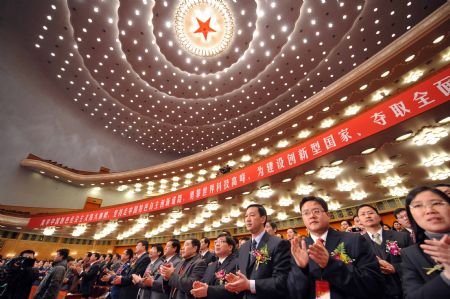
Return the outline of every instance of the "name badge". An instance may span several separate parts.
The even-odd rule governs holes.
[[[315,285],[316,283],[316,299],[331,299],[330,292],[330,286],[328,281],[320,280],[316,280]]]

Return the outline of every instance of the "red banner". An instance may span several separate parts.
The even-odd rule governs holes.
[[[161,196],[138,201],[125,205],[113,206],[93,211],[32,217],[28,224],[28,228],[70,225],[108,220],[138,215],[165,209],[185,204],[221,194],[271,176],[303,164],[384,130],[406,120],[416,116],[448,101],[450,97],[450,68],[448,68],[403,92],[383,102],[353,118],[338,125],[323,133],[295,146],[242,169],[198,185]]]

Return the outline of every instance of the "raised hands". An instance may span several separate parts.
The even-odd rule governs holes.
[[[191,293],[194,297],[199,298],[207,297],[208,284],[200,282],[201,281],[194,281],[192,291],[191,289]]]
[[[297,265],[301,268],[305,268],[308,264],[309,258],[307,250],[307,246],[305,240],[302,240],[298,237],[294,237],[291,241],[291,253]]]
[[[384,274],[391,274],[396,272],[396,271],[393,265],[377,256],[377,260],[378,260],[381,271]]]
[[[315,243],[310,246],[307,251],[310,258],[318,264],[322,269],[326,267],[328,263],[329,259],[329,255],[328,251],[320,239],[318,239]]]
[[[160,272],[163,277],[164,280],[169,280],[171,276],[175,270],[175,269],[172,263],[167,263],[160,266]]]
[[[424,240],[425,244],[421,244],[420,246],[426,254],[430,255],[436,262],[444,266],[444,275],[450,280],[450,237],[446,234],[439,240],[435,239],[429,240]]]
[[[227,280],[227,284],[225,284],[225,289],[231,292],[239,293],[240,292],[250,290],[250,282],[245,275],[239,271],[235,274],[231,273],[228,273],[225,277],[226,282]]]

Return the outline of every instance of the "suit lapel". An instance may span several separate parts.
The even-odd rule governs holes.
[[[338,232],[335,231],[331,229],[329,229],[325,243],[325,247],[329,253],[333,252],[339,244],[341,242],[341,238]]]
[[[239,252],[239,263],[241,272],[247,271],[249,260],[250,249],[251,239],[243,244]]]
[[[195,256],[189,261],[188,262],[182,271],[180,271],[179,276],[181,277],[186,273],[188,272],[191,267],[192,267],[194,263],[199,257],[199,255],[198,255],[196,256]],[[182,267],[182,263],[180,263],[181,265]]]
[[[388,258],[388,254],[386,251],[386,241],[395,241],[395,239],[391,231],[382,230],[382,241],[381,245],[382,259],[387,260]]]
[[[320,268],[316,262],[311,259],[309,259],[309,271],[312,272],[313,272],[319,269]],[[312,239],[310,235],[305,239],[305,243],[306,242],[308,248],[312,245],[314,244],[314,240]]]

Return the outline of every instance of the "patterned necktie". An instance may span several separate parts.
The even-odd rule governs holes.
[[[414,231],[411,231],[410,236],[414,244],[416,243],[416,239]]]
[[[251,258],[251,262],[254,262],[255,261],[255,257],[252,253],[253,251],[257,249],[257,243],[255,239],[252,242],[251,246],[251,250],[250,254]]]
[[[379,245],[381,245],[382,242],[381,237],[379,233],[376,233],[372,235],[374,242],[378,244]]]

